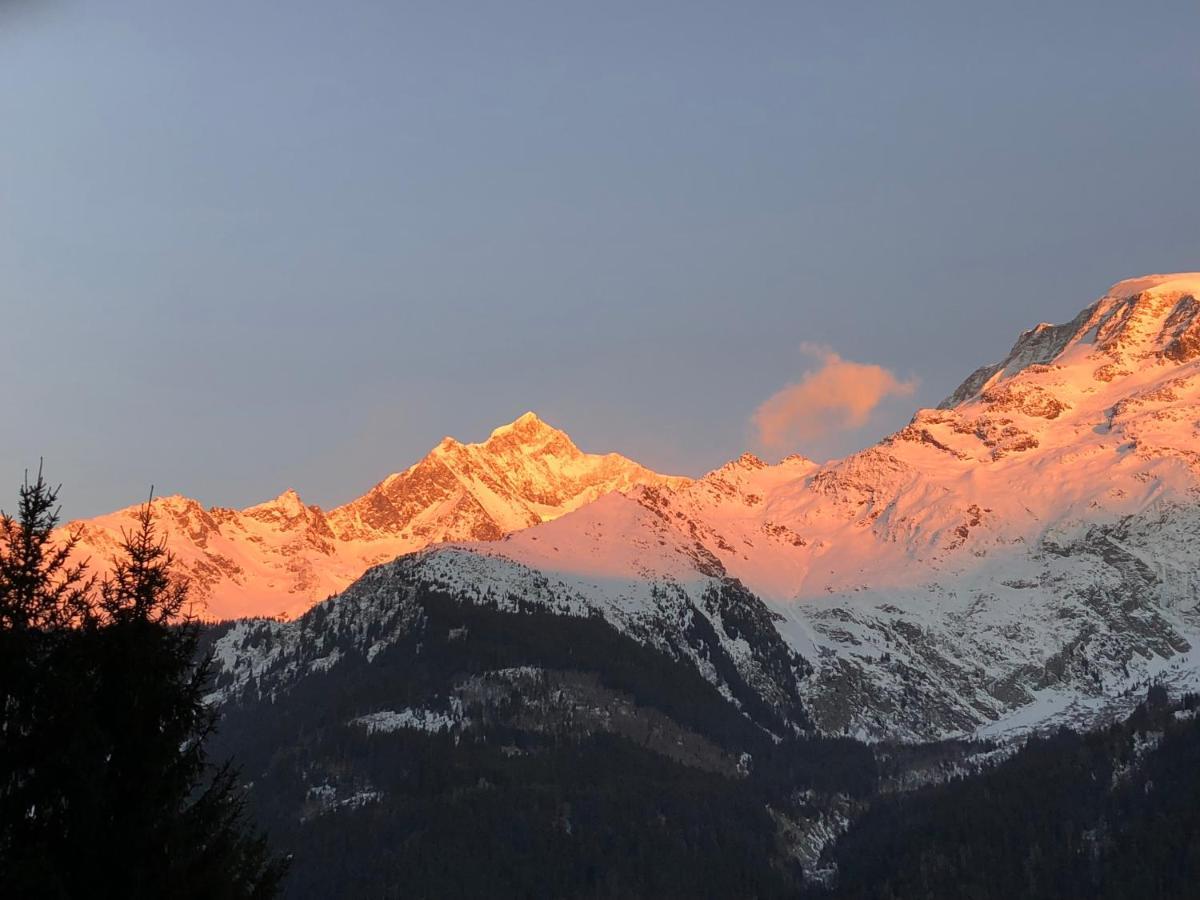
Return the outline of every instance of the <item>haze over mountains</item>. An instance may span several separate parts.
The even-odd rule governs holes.
[[[206,509],[178,496],[156,501],[173,548],[195,580],[209,616],[296,615],[377,564],[428,547],[403,563],[404,577],[439,585],[464,597],[526,596],[555,609],[603,616],[623,631],[659,613],[664,589],[695,597],[736,580],[768,605],[786,644],[816,667],[802,692],[819,727],[869,736],[933,737],[986,727],[1012,728],[1053,715],[1094,716],[1125,688],[1155,674],[1191,680],[1199,591],[1194,562],[1200,546],[1200,274],[1188,273],[1123,281],[1065,325],[1040,325],[1022,335],[1002,362],[977,369],[938,409],[919,411],[907,427],[860,453],[823,465],[795,456],[771,466],[748,454],[697,480],[658,475],[618,455],[585,455],[564,435],[529,413],[476,446],[445,439],[426,458],[346,506],[324,513],[291,493],[247,510]],[[130,510],[83,522],[84,543],[95,558],[106,556]],[[732,638],[732,657],[753,655]]]

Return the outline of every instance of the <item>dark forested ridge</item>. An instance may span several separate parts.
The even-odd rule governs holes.
[[[330,638],[318,612],[307,639],[340,659],[335,667],[304,676],[282,691],[265,675],[226,704],[216,747],[240,760],[253,781],[251,804],[279,847],[295,854],[286,890],[292,896],[787,896],[801,890],[803,865],[781,840],[780,821],[803,821],[825,797],[868,798],[876,789],[875,758],[867,747],[844,738],[795,737],[779,742],[690,667],[617,632],[601,619],[555,615],[541,611],[501,612],[430,591],[420,593],[421,623],[368,661],[348,636]],[[424,709],[453,721],[439,730],[370,728],[372,713]]]
[[[1065,730],[1031,738],[1019,748],[953,740],[923,745],[873,745],[812,733],[796,681],[812,670],[762,636],[773,628],[736,584],[705,599],[715,617],[690,617],[653,647],[597,615],[563,615],[536,604],[469,602],[427,584],[379,577],[286,625],[263,620],[205,627],[175,622],[186,598],[146,512],[109,579],[96,584],[49,547],[54,494],[40,481],[25,489],[21,519],[0,519],[0,896],[268,896],[281,886],[292,897],[470,897],[1187,898],[1200,877],[1200,699],[1172,699],[1157,685],[1126,720],[1084,735]],[[757,644],[757,668],[735,658],[715,629],[747,635]],[[233,758],[249,783],[243,791],[236,770],[208,762]]]
[[[420,623],[369,660],[318,611],[304,634],[313,651],[338,657],[338,665],[300,675],[284,691],[268,667],[226,702],[216,748],[241,760],[251,781],[250,804],[280,850],[294,855],[285,893],[297,897],[468,897],[472,896],[685,897],[1187,897],[1200,868],[1200,726],[1193,717],[1195,698],[1172,702],[1157,688],[1127,721],[1084,736],[1065,731],[1033,739],[996,765],[997,748],[964,741],[896,748],[805,735],[778,740],[691,668],[620,633],[598,619],[555,615],[535,609],[505,613],[430,590],[419,594]],[[270,640],[269,631],[247,630],[244,641]],[[293,662],[309,652],[302,646],[289,650]],[[913,790],[899,788],[922,780],[935,782]]]
[[[1172,704],[1161,687],[1156,687],[1127,721],[1084,735],[1067,730],[1029,740],[1013,757],[976,775],[875,800],[838,843],[832,855],[839,869],[838,887],[830,896],[849,898],[1062,898],[1195,897],[1200,883],[1200,726],[1195,695]]]

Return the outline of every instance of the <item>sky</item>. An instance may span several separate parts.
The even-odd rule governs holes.
[[[184,493],[208,504],[246,506],[294,486],[308,502],[335,506],[418,459],[447,434],[472,442],[531,408],[591,451],[617,450],[659,471],[698,475],[749,449],[773,459],[795,451],[822,460],[863,448],[944,397],[977,366],[1000,359],[1021,331],[1043,321],[1065,321],[1122,277],[1200,268],[1196,212],[1200,205],[1200,4],[1185,2],[651,2],[235,2],[0,0],[0,505],[10,509],[23,471],[43,457],[69,517],[95,515],[157,494]]]

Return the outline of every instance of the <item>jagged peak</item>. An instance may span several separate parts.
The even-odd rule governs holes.
[[[156,511],[163,510],[176,512],[191,511],[205,512],[205,507],[198,500],[179,493],[169,495],[155,496],[151,501],[151,508]],[[138,503],[128,507],[123,511],[134,514],[140,513],[145,504]]]
[[[815,460],[798,453],[792,453],[780,460],[779,466],[817,466],[818,464]]]
[[[490,516],[489,522],[502,522],[501,531],[527,526],[533,519],[553,516],[552,510],[567,511],[607,490],[622,489],[644,480],[676,487],[688,479],[659,475],[616,453],[596,454],[582,452],[563,431],[558,430],[531,411],[493,430],[486,441],[466,444],[447,436],[423,458],[402,472],[394,472],[362,496],[327,513],[337,534],[359,536],[398,532],[417,515],[453,496],[455,504],[475,504],[480,515]],[[452,526],[455,513],[448,508],[439,514]],[[426,536],[439,526],[425,522],[420,536]]]
[[[246,508],[243,512],[251,516],[257,513],[269,513],[281,512],[290,516],[301,515],[307,508],[296,490],[289,487],[271,500]]]
[[[759,470],[768,466],[766,462],[754,454],[748,451],[743,453],[737,458],[726,463],[720,467],[707,473],[703,479],[719,479],[736,472],[751,471]]]
[[[510,447],[515,444],[525,448],[541,447],[556,439],[561,440],[572,449],[579,452],[566,434],[550,425],[532,411],[528,411],[511,422],[493,429],[486,441],[478,443],[465,443],[449,435],[443,437],[426,456],[404,470],[394,472],[381,481],[374,490],[385,489],[434,458],[444,463],[451,464],[445,457],[476,450],[493,451],[506,446]]]
[[[199,502],[195,499],[179,493],[174,493],[165,495],[156,496],[151,500],[152,505],[157,506],[161,505],[167,507],[193,505]],[[139,509],[143,504],[139,503],[128,507],[134,509]]]
[[[300,496],[296,490],[289,487],[282,492],[272,501],[274,505],[281,507],[292,509],[303,509],[304,505]]]
[[[745,468],[758,469],[766,467],[767,463],[755,454],[747,451],[742,454],[735,462],[738,467]]]
[[[1184,272],[1143,276],[1117,282],[1098,300],[1087,307],[1069,322],[1062,324],[1042,323],[1022,333],[1002,362],[978,368],[938,407],[942,409],[953,408],[973,400],[1000,381],[1012,378],[1033,367],[1053,364],[1078,344],[1088,344],[1092,354],[1104,354],[1110,357],[1159,358],[1176,364],[1191,361],[1200,355],[1200,272]]]
[[[489,442],[515,435],[523,439],[549,434],[561,434],[562,432],[547,423],[532,411],[527,411],[512,422],[495,428],[489,437]]]
[[[511,424],[515,426],[542,425],[546,424],[534,411],[526,411]]]

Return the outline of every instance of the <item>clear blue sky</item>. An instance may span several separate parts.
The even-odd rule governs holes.
[[[136,502],[150,483],[215,504],[248,505],[294,485],[308,501],[334,505],[416,459],[447,433],[472,441],[531,407],[591,450],[617,449],[657,469],[697,474],[756,444],[750,418],[760,403],[813,366],[811,344],[920,382],[914,396],[888,398],[866,424],[793,449],[823,458],[863,446],[946,394],[971,370],[1002,355],[1022,328],[1069,317],[1120,277],[1200,267],[1196,211],[1200,206],[1200,4],[1180,2],[560,2],[90,2],[0,2],[0,384],[4,384],[0,502],[9,509],[22,469],[43,454],[73,517]]]

